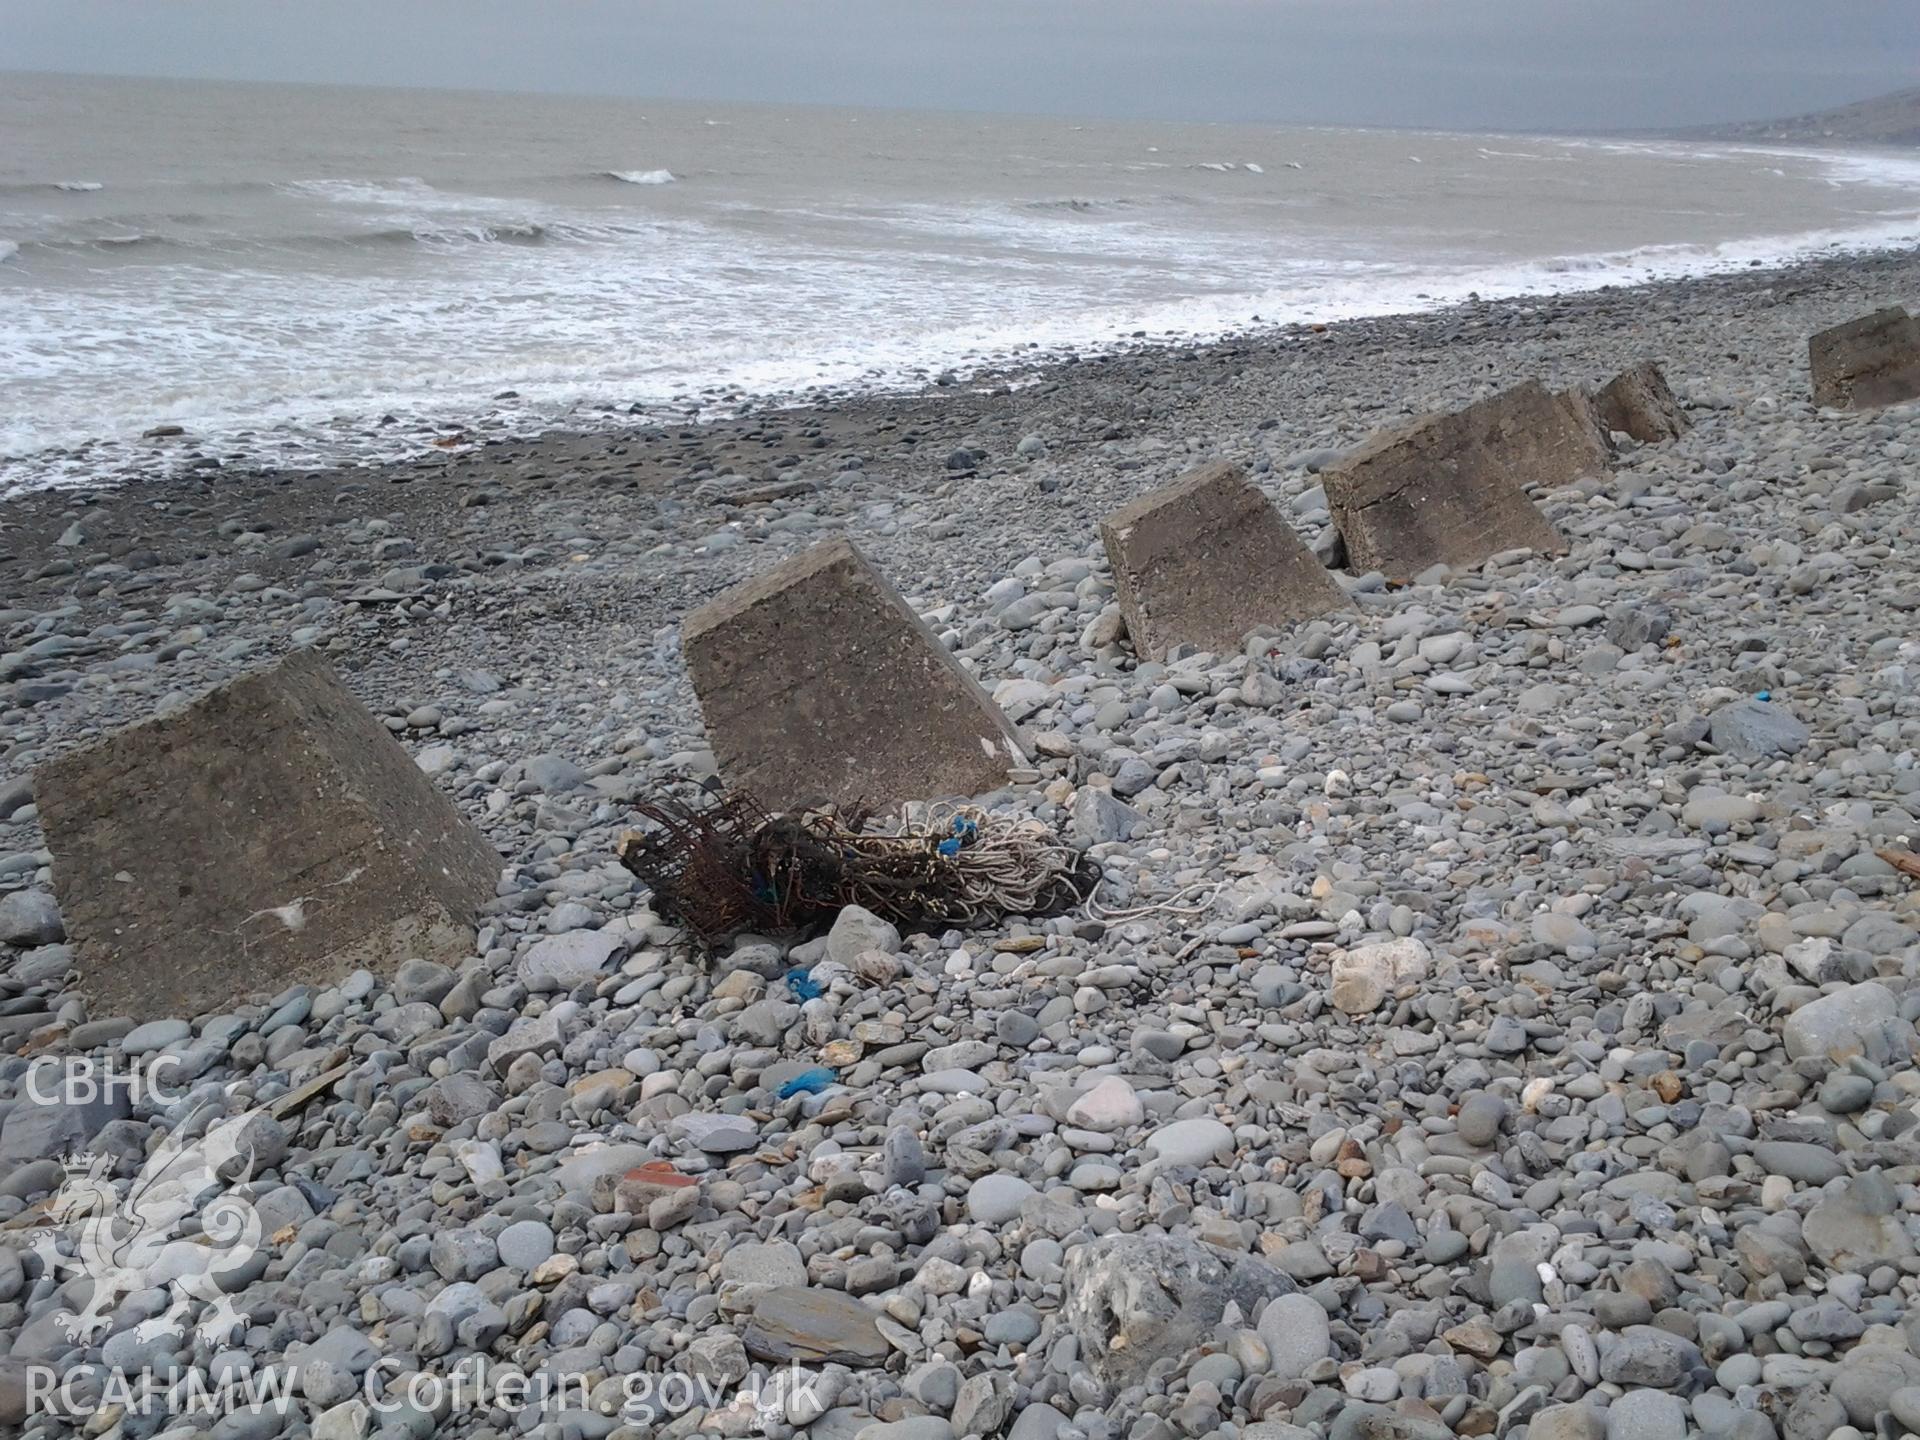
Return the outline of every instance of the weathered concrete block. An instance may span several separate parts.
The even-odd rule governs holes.
[[[1643,444],[1661,443],[1679,438],[1688,429],[1688,422],[1656,361],[1644,360],[1617,375],[1594,394],[1593,403],[1597,418],[1604,431],[1624,433]]]
[[[196,1015],[301,981],[327,983],[361,966],[389,971],[410,956],[454,961],[470,952],[474,910],[493,895],[501,867],[498,855],[318,657],[304,653],[226,684],[180,711],[127,728],[39,766],[33,783],[62,910],[79,950],[77,970],[98,1015]]]
[[[684,619],[681,643],[723,779],[777,809],[819,801],[889,807],[908,800],[971,795],[1005,785],[1009,767],[1026,759],[1024,743],[1013,725],[896,591],[848,541],[833,539],[723,593]]]
[[[1119,602],[1137,655],[1157,659],[1182,643],[1222,654],[1236,653],[1246,633],[1260,625],[1280,626],[1326,613],[1346,604],[1343,593],[1240,467],[1219,461],[1206,466],[1111,513],[1098,527],[1111,565]]]
[[[1523,548],[1557,554],[1565,542],[1525,494],[1527,485],[1554,487],[1609,469],[1608,449],[1588,406],[1573,397],[1555,395],[1537,382],[1529,382],[1456,412],[1428,414],[1378,433],[1321,473],[1331,511],[1347,547],[1350,569],[1379,570],[1393,579],[1408,579],[1438,564],[1469,568],[1502,551]]]
[[[1896,305],[1815,334],[1808,343],[1814,403],[1833,408],[1871,409],[1920,398],[1920,322]]]

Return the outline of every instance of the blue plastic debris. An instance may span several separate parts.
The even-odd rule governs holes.
[[[791,992],[800,1000],[804,1002],[819,997],[823,992],[823,987],[812,979],[804,969],[794,968],[786,974],[786,981]]]
[[[977,825],[972,820],[956,816],[952,822],[952,836],[939,842],[936,848],[941,855],[950,857],[956,855],[977,837]]]
[[[1755,699],[1762,702],[1768,702],[1771,698],[1770,690],[1764,690],[1756,692]]]
[[[778,1098],[785,1099],[802,1093],[817,1094],[834,1084],[837,1078],[834,1070],[827,1067],[814,1067],[793,1077],[780,1086],[777,1092]]]

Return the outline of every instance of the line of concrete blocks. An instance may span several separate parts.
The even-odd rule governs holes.
[[[682,646],[721,776],[778,807],[824,802],[888,806],[908,799],[975,794],[1001,786],[1029,754],[1026,742],[969,672],[950,656],[888,581],[848,541],[835,539],[728,591],[683,621]],[[1598,391],[1551,392],[1534,381],[1454,412],[1424,416],[1380,433],[1321,475],[1354,567],[1406,580],[1440,565],[1464,568],[1517,548],[1556,553],[1565,543],[1527,495],[1528,486],[1558,487],[1610,468],[1612,430],[1651,440],[1678,435],[1685,422],[1657,367],[1642,363]],[[1257,486],[1235,465],[1213,462],[1112,512],[1099,525],[1129,639],[1141,658],[1162,658],[1178,647],[1231,653],[1257,628],[1280,629],[1345,607],[1346,595]]]
[[[203,1012],[260,990],[336,979],[361,963],[383,970],[410,956],[456,961],[467,953],[473,920],[498,884],[499,856],[320,659],[305,652],[219,687],[192,704],[53,759],[36,770],[34,791],[84,989],[99,1012],[143,1016]],[[973,795],[1000,787],[1030,753],[1017,728],[886,579],[847,540],[829,541],[721,595],[682,622],[683,649],[722,776],[777,809],[822,802],[889,806],[912,798]],[[1559,539],[1519,489],[1522,474],[1551,457],[1554,480],[1605,457],[1590,403],[1551,396],[1536,384],[1368,444],[1327,485],[1363,556],[1421,546],[1454,564],[1520,545],[1554,550]],[[1108,516],[1101,528],[1133,645],[1145,657],[1183,646],[1231,651],[1256,627],[1286,625],[1340,608],[1346,597],[1258,489],[1237,467],[1215,463]],[[1433,495],[1392,499],[1393,475],[1451,445],[1465,458],[1428,482]]]
[[[418,956],[458,960],[499,877],[499,856],[317,657],[303,654],[225,685],[176,713],[126,729],[40,766],[33,784],[63,913],[78,944],[83,987],[103,1014],[199,1013],[237,996]],[[724,593],[685,619],[682,645],[722,777],[777,809],[821,802],[885,806],[916,798],[978,794],[999,787],[1031,752],[1016,726],[852,543],[836,539]],[[1644,361],[1597,390],[1554,392],[1533,381],[1453,412],[1428,414],[1378,432],[1321,474],[1349,567],[1407,580],[1440,565],[1459,569],[1518,548],[1557,554],[1565,543],[1527,493],[1571,484],[1609,469],[1613,432],[1650,444],[1679,436],[1686,422],[1657,366]],[[1227,652],[1260,627],[1280,628],[1341,609],[1347,597],[1259,489],[1238,467],[1216,462],[1123,506],[1099,525],[1131,643],[1144,659],[1184,647]],[[1820,333],[1809,344],[1817,402],[1860,409],[1920,397],[1920,323],[1896,308]]]
[[[949,655],[890,584],[847,542],[834,540],[733,589],[685,620],[683,648],[722,776],[777,806],[824,801],[885,805],[920,796],[973,794],[999,785],[1027,756],[1026,742],[970,674]],[[1348,567],[1406,581],[1440,567],[1467,568],[1512,550],[1561,553],[1566,542],[1529,495],[1609,472],[1618,434],[1647,445],[1679,438],[1688,423],[1657,364],[1643,360],[1600,387],[1555,392],[1534,380],[1453,412],[1426,414],[1378,432],[1321,473]],[[1128,634],[1137,655],[1158,660],[1179,647],[1231,652],[1258,627],[1282,628],[1342,608],[1346,596],[1254,483],[1235,466],[1215,462],[1110,513],[1099,525]],[[1815,383],[1838,403],[1886,403],[1920,375],[1920,322],[1888,311],[1813,338]]]

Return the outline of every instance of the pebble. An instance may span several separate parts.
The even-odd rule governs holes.
[[[545,1222],[530,1219],[515,1222],[505,1227],[497,1238],[497,1250],[501,1264],[530,1273],[554,1254],[556,1237]]]
[[[1031,1184],[1017,1176],[1005,1175],[987,1175],[977,1180],[969,1187],[966,1197],[967,1211],[973,1220],[984,1225],[998,1225],[1008,1223],[1020,1214],[1022,1206],[1038,1193]]]
[[[33,890],[15,890],[0,896],[0,943],[25,948],[54,944],[65,938],[65,929],[59,909],[53,897],[45,892]]]
[[[1630,1391],[1614,1400],[1607,1412],[1606,1440],[1686,1440],[1689,1432],[1686,1407],[1679,1398],[1662,1392],[1642,1389]]]
[[[1108,1076],[1099,1081],[1068,1107],[1066,1118],[1071,1125],[1101,1133],[1123,1130],[1138,1125],[1144,1116],[1143,1105],[1130,1084],[1120,1076]]]
[[[1301,1379],[1316,1363],[1328,1357],[1332,1347],[1330,1320],[1324,1308],[1316,1301],[1305,1295],[1283,1295],[1269,1303],[1259,1318],[1258,1334],[1269,1355],[1270,1373],[1282,1380]]]
[[[1456,1120],[1456,1127],[1461,1139],[1474,1147],[1485,1148],[1495,1144],[1508,1115],[1508,1105],[1501,1097],[1485,1092],[1477,1092],[1463,1102]]]
[[[1146,1149],[1151,1158],[1169,1166],[1201,1166],[1210,1164],[1230,1150],[1233,1142],[1232,1133],[1225,1124],[1210,1117],[1196,1117],[1171,1123],[1157,1129],[1147,1138]]]

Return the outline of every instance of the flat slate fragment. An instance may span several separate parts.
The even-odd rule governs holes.
[[[1609,452],[1590,408],[1576,397],[1556,395],[1534,380],[1457,411],[1430,414],[1381,431],[1321,473],[1331,512],[1346,545],[1351,569],[1382,572],[1391,580],[1408,580],[1435,565],[1470,568],[1507,549],[1563,552],[1564,540],[1526,495],[1527,486],[1557,487],[1609,469]]]
[[[728,591],[686,617],[682,627],[683,650],[723,780],[776,810],[824,801],[887,808],[911,800],[970,796],[1005,785],[1009,768],[1026,760],[1025,745],[1014,726],[897,592],[849,542],[839,539],[823,543]]]
[[[1808,343],[1814,403],[1824,407],[1844,409],[1873,409],[1920,398],[1920,323],[1902,307],[1896,305],[1815,334]]]
[[[361,966],[387,973],[413,956],[455,962],[471,952],[473,914],[494,892],[501,868],[498,854],[317,656],[303,652],[221,686],[182,710],[121,730],[39,766],[33,780],[63,914],[77,943],[80,981],[97,1014],[142,1016],[211,1014],[257,992],[277,992],[297,982],[332,983]]]
[[[1240,467],[1216,461],[1107,515],[1099,527],[1134,650],[1140,657],[1158,659],[1182,644],[1225,655],[1237,652],[1246,634],[1260,625],[1282,626],[1344,607],[1345,595]]]
[[[843,1292],[796,1286],[779,1286],[763,1290],[756,1298],[742,1335],[742,1344],[755,1359],[775,1363],[830,1364],[870,1367],[884,1363],[892,1349],[876,1324],[874,1312]]]
[[[1783,705],[1750,698],[1726,704],[1714,712],[1709,721],[1709,738],[1717,750],[1743,759],[1758,760],[1796,754],[1810,741],[1810,729]]]

